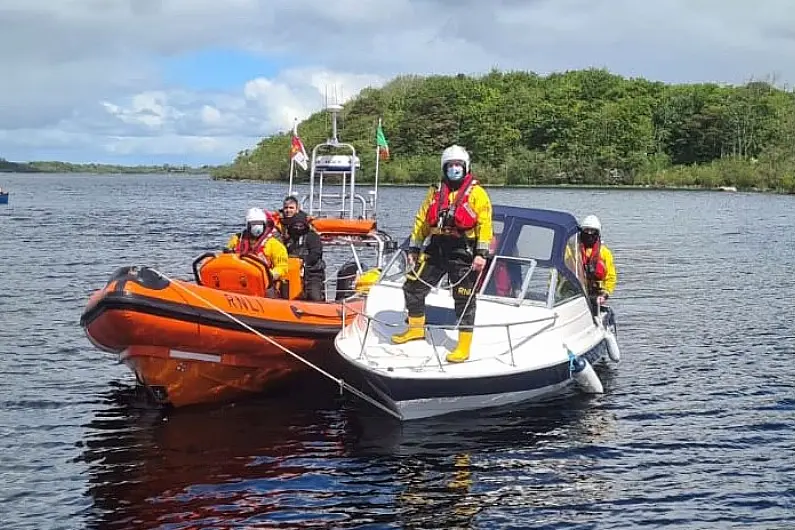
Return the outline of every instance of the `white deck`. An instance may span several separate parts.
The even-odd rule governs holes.
[[[514,306],[487,299],[478,299],[474,334],[470,359],[462,363],[446,363],[445,356],[457,345],[458,331],[428,327],[425,338],[400,345],[391,343],[391,335],[402,331],[406,328],[402,289],[400,285],[384,282],[373,287],[364,312],[335,339],[336,350],[347,360],[365,370],[374,371],[391,378],[461,378],[484,377],[531,371],[569,361],[567,346],[577,356],[591,349],[604,338],[604,332],[593,323],[593,319],[584,299],[576,300],[554,309],[533,305]],[[453,308],[453,298],[447,290],[431,292],[426,303],[431,306]]]

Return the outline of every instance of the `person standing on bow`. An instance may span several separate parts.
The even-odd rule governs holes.
[[[282,222],[286,236],[285,242],[288,255],[300,257],[303,262],[303,299],[313,301],[325,301],[325,263],[323,259],[323,249],[320,235],[310,226],[306,213],[302,211],[296,211],[291,215],[284,218]]]
[[[587,291],[592,304],[592,308],[596,312],[606,305],[606,301],[612,294],[618,281],[612,253],[608,247],[603,243],[601,238],[602,226],[598,217],[594,215],[587,215],[580,224],[580,251],[585,273]]]
[[[228,241],[226,249],[242,255],[253,255],[266,263],[273,281],[286,278],[288,267],[288,256],[286,247],[278,237],[278,233],[275,229],[275,223],[272,215],[257,207],[248,209],[246,216],[246,227],[241,233],[235,234]]]
[[[447,362],[463,362],[469,358],[474,326],[476,305],[474,289],[486,263],[493,235],[491,202],[487,193],[472,176],[469,153],[462,146],[452,145],[444,150],[441,157],[442,178],[439,186],[431,188],[417,213],[408,251],[409,272],[403,287],[405,302],[408,313],[408,330],[392,336],[393,342],[399,344],[424,338],[425,314],[425,297],[446,273],[452,287],[456,316],[459,322],[459,338],[457,346],[447,356]],[[423,251],[422,246],[429,235],[430,241]]]

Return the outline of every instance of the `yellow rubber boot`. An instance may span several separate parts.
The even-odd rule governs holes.
[[[424,329],[425,321],[425,316],[419,317],[408,317],[408,327],[406,331],[402,333],[393,335],[392,338],[393,343],[398,344],[402,344],[414,340],[424,339],[425,337]]]
[[[463,362],[469,359],[473,332],[471,331],[459,331],[459,340],[455,349],[448,354],[446,358],[447,362],[454,363]]]

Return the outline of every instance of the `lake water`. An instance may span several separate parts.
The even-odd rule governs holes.
[[[795,523],[795,197],[707,192],[556,190],[491,190],[492,202],[599,214],[618,265],[619,283],[613,304],[617,312],[622,362],[601,372],[607,392],[596,398],[576,397],[549,407],[520,406],[397,425],[375,411],[363,414],[321,378],[309,374],[292,392],[219,407],[165,414],[143,407],[128,369],[92,347],[78,324],[88,296],[119,266],[146,263],[176,277],[190,277],[190,261],[201,252],[218,248],[240,225],[248,206],[280,205],[285,186],[211,180],[193,176],[0,175],[0,185],[11,189],[10,206],[0,206],[0,522],[2,529],[97,528],[717,528],[786,529]],[[401,238],[408,234],[414,211],[425,192],[423,188],[381,188],[380,226]]]

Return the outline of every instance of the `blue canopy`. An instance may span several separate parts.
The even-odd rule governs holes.
[[[501,220],[508,218],[513,218],[525,220],[532,224],[549,227],[560,231],[566,238],[578,231],[579,227],[578,222],[574,216],[568,212],[553,210],[533,208],[527,208],[503,205],[493,205],[493,218]]]
[[[516,241],[523,225],[530,225],[543,227],[554,231],[554,237],[551,252],[551,260],[536,260],[547,266],[552,265],[562,270],[566,268],[563,262],[565,246],[570,237],[579,232],[579,226],[575,217],[567,212],[534,208],[528,208],[500,205],[494,205],[492,218],[494,222],[503,222],[502,236],[498,247],[494,252],[498,254],[508,254],[505,249],[510,248]]]

